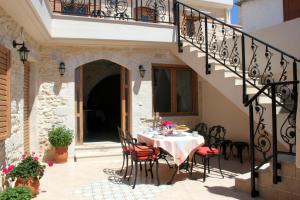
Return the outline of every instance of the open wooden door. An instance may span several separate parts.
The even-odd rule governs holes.
[[[83,121],[84,117],[83,112],[83,66],[79,66],[81,67],[76,68],[75,73],[75,89],[76,111],[76,144],[83,144]]]
[[[30,153],[30,143],[29,118],[30,109],[29,105],[30,95],[30,66],[29,62],[26,62],[24,65],[24,84],[23,88],[24,94],[24,153]]]
[[[130,127],[131,121],[131,116],[130,111],[131,113],[131,95],[130,91],[131,91],[130,77],[129,70],[123,67],[120,67],[120,77],[121,99],[121,128],[122,130],[130,132],[131,130],[131,125]]]

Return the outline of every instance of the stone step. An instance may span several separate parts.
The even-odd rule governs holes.
[[[85,143],[82,145],[75,146],[75,159],[92,158],[115,157],[117,156],[122,157],[122,153],[121,144],[117,142],[97,142],[93,143]]]
[[[295,156],[280,154],[278,157],[278,162],[280,162],[282,166],[282,170],[279,170],[279,174],[282,178],[282,181],[277,184],[273,184],[272,179],[272,162],[263,165],[259,171],[259,178],[257,179],[256,186],[259,192],[261,197],[265,199],[300,199],[300,169],[296,168],[295,161]],[[235,178],[235,189],[245,192],[250,193],[251,191],[251,176],[250,172],[240,175]]]
[[[79,152],[75,152],[75,155],[76,159],[90,158],[94,158],[109,157],[120,157],[120,158],[122,157],[122,153],[121,149],[117,150],[113,150],[105,151],[98,150],[100,151],[91,151],[93,150],[89,151]]]
[[[107,149],[112,149],[116,148],[119,149],[121,148],[121,144],[118,142],[94,142],[90,143],[83,143],[83,145],[79,145],[75,146],[75,150],[90,150]]]

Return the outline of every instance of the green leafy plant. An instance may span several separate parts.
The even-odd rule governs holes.
[[[73,131],[65,127],[55,127],[51,129],[50,128],[48,135],[49,142],[55,147],[65,147],[69,146],[72,142],[73,136]]]
[[[42,165],[38,159],[38,157],[34,156],[34,152],[32,156],[31,155],[29,156],[23,155],[22,161],[15,167],[6,174],[6,178],[11,180],[13,181],[17,178],[21,178],[27,180],[30,178],[35,179],[40,179],[43,177],[45,168],[45,165]]]
[[[7,189],[0,193],[0,200],[28,200],[32,199],[33,196],[30,188],[28,187],[21,186],[19,187],[11,188],[7,188]]]

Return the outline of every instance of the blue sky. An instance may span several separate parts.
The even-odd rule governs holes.
[[[234,24],[238,24],[238,6],[234,4],[234,5],[231,11],[231,23]],[[235,2],[238,0],[233,0],[235,4]]]

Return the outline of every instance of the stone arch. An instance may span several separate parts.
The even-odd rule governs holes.
[[[131,71],[132,70],[134,66],[138,66],[138,62],[137,64],[134,58],[134,57],[126,55],[124,52],[107,51],[101,52],[102,51],[98,49],[94,51],[89,50],[88,53],[81,53],[85,51],[81,51],[75,52],[73,54],[65,59],[65,64],[70,67],[74,70],[79,66],[101,60],[106,60],[117,64],[121,66],[126,68]]]

